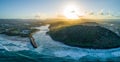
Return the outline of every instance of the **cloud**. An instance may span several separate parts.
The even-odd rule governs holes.
[[[120,18],[120,12],[118,12],[118,13],[113,15],[114,17],[119,18]]]
[[[34,13],[34,18],[37,19],[46,19],[48,17],[45,13],[41,13],[37,12],[39,13]]]
[[[104,12],[104,10],[102,8],[100,11],[99,10],[97,14],[100,15],[105,15]]]
[[[37,14],[33,17],[37,18],[40,18],[40,15]]]
[[[94,15],[94,12],[89,12],[91,13],[87,13],[90,15]]]
[[[86,17],[93,18],[98,18],[102,19],[111,18],[120,18],[120,15],[116,14],[112,14],[114,13],[110,11],[106,11],[103,9],[100,10],[96,12],[90,11],[85,12],[86,16]]]
[[[108,13],[107,11],[105,15],[108,16],[113,16],[109,10]]]
[[[87,15],[94,15],[95,13],[91,11],[88,12],[87,10],[85,13]]]

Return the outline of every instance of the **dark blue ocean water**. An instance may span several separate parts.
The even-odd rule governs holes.
[[[70,56],[66,57],[57,57],[46,55],[40,54],[36,52],[31,51],[27,51],[23,50],[25,51],[11,52],[3,50],[1,51],[0,52],[0,62],[104,62],[100,60],[100,59],[96,57],[87,56],[80,58],[82,59],[76,60],[75,60],[69,57]],[[120,61],[120,57],[111,57],[113,58],[109,58],[103,61],[110,62],[110,61],[113,62],[119,62]]]
[[[65,58],[59,57],[55,57],[47,55],[40,54],[36,52],[30,51],[24,51],[26,50],[23,51],[11,52],[3,50],[1,51],[0,52],[0,62],[74,62],[75,61],[76,62],[76,60],[71,59],[66,57],[67,58],[63,57]]]

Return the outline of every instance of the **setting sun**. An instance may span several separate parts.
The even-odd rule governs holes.
[[[70,5],[66,7],[65,8],[63,12],[63,15],[68,19],[79,19],[79,15],[80,17],[81,15],[79,12],[78,8],[76,6]]]

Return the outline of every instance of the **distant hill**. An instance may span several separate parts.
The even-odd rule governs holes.
[[[56,28],[53,27],[61,26],[59,25],[61,24],[53,26],[53,24],[51,28],[50,26],[50,31],[48,33],[52,38],[54,40],[59,41],[65,44],[72,46],[85,48],[89,48],[102,49],[106,49],[120,47],[120,37],[113,32],[103,27],[99,26],[100,25],[94,22],[86,22],[88,23],[84,23],[77,25],[79,24],[75,25],[67,26],[59,28],[60,29]],[[53,31],[52,27],[54,28],[54,30]]]

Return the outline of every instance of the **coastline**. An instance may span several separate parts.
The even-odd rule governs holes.
[[[39,47],[35,49],[33,47],[30,42],[31,41],[28,41],[31,46],[33,49],[29,49],[29,50],[33,50],[35,52],[39,52],[41,54],[46,54],[54,57],[58,57],[65,58],[65,57],[77,60],[82,60],[84,57],[87,61],[87,59],[93,59],[91,58],[98,59],[101,61],[104,61],[110,58],[116,57],[120,57],[120,48],[106,49],[91,49],[81,48],[68,46],[58,42],[51,39],[49,35],[48,37],[46,34],[46,32],[50,30],[46,29],[49,27],[46,26],[46,28],[44,26],[39,28],[41,28],[41,30],[32,34],[32,37],[34,37],[36,33],[36,36],[38,37],[34,38],[34,39],[37,44],[38,42],[41,44],[38,44]],[[28,37],[27,37],[28,39],[30,38]],[[21,43],[24,44],[26,43]],[[11,37],[10,35],[9,37]],[[8,40],[7,42],[9,42]],[[13,42],[15,42],[14,40]],[[18,41],[17,43],[19,43]],[[22,48],[24,48],[23,46]]]
[[[33,37],[31,36],[38,31],[40,30],[35,29],[31,29],[31,32],[27,34],[22,35],[24,34],[22,34],[14,35],[14,33],[10,35],[9,35],[5,33],[1,33],[0,36],[0,37],[4,38],[8,40],[15,41],[19,41],[24,43],[25,42],[29,42],[33,48],[37,48],[37,44],[35,42]]]

